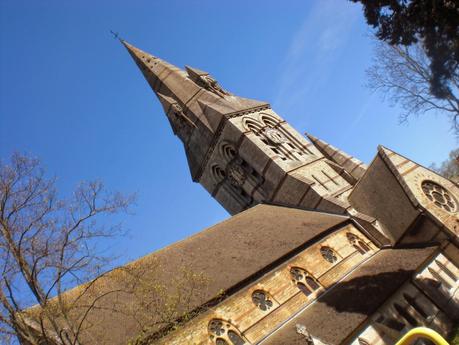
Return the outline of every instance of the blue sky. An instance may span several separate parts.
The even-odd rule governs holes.
[[[5,159],[15,150],[28,152],[40,158],[50,174],[58,176],[58,186],[64,195],[71,192],[78,181],[99,178],[111,189],[139,193],[134,213],[123,221],[131,234],[111,247],[121,257],[116,263],[122,263],[184,238],[229,216],[198,184],[192,183],[181,143],[173,134],[160,105],[125,49],[110,35],[109,30],[117,31],[129,42],[180,67],[186,64],[211,72],[224,88],[238,95],[270,102],[275,110],[301,132],[308,131],[368,163],[373,159],[378,144],[382,144],[425,165],[446,159],[449,151],[457,146],[446,119],[441,116],[425,115],[402,125],[398,124],[399,108],[390,106],[365,88],[365,69],[371,65],[372,43],[360,7],[345,0],[301,1],[176,1],[41,1],[1,0],[0,9],[0,158]]]

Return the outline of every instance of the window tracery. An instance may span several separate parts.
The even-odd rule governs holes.
[[[252,118],[248,118],[244,119],[244,124],[247,129],[251,131],[282,160],[301,160],[305,154],[310,154],[312,153],[293,137],[280,125],[280,121],[274,117],[268,114],[260,114],[260,122]]]
[[[263,311],[267,311],[268,310],[273,306],[273,302],[271,300],[269,296],[265,291],[261,290],[257,290],[253,292],[252,296],[252,300],[255,305],[260,309]]]
[[[323,258],[327,261],[333,264],[334,263],[338,261],[338,256],[335,251],[331,248],[326,246],[320,248],[320,252]]]
[[[362,255],[371,250],[369,246],[360,238],[356,235],[352,233],[348,232],[346,235],[347,238],[350,244]]]
[[[290,273],[292,280],[303,293],[308,296],[313,292],[321,287],[314,277],[305,270],[299,267],[294,267],[290,269]]]
[[[424,193],[430,201],[431,201],[438,207],[450,213],[453,213],[457,211],[457,202],[453,196],[443,187],[437,183],[429,180],[422,181],[421,187]]]
[[[218,345],[248,345],[249,343],[243,338],[242,334],[238,331],[236,327],[230,323],[224,320],[218,319],[212,319],[208,325],[208,329],[209,337],[213,344]]]
[[[257,187],[264,182],[264,178],[243,159],[239,156],[235,147],[232,143],[224,141],[220,144],[219,151],[222,158],[220,160],[220,164],[214,164],[211,168],[211,173],[216,183],[219,184],[230,193],[233,198],[236,199],[243,209],[245,209],[253,203],[253,198],[250,193]]]

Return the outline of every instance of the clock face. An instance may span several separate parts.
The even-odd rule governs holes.
[[[457,211],[457,201],[451,193],[439,184],[430,180],[424,180],[421,184],[422,190],[429,200],[433,202],[436,206],[448,212],[453,213]]]

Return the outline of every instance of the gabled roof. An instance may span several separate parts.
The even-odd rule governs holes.
[[[279,262],[295,254],[317,239],[349,221],[349,217],[268,205],[258,205],[196,234],[137,260],[124,267],[134,272],[139,272],[145,280],[163,285],[165,295],[175,293],[177,288],[176,281],[181,279],[184,267],[188,272],[205,275],[210,282],[196,295],[190,293],[190,299],[185,307],[189,311],[202,305],[225,292],[229,295],[279,264]],[[140,302],[125,292],[110,293],[98,303],[99,308],[93,312],[89,319],[96,324],[97,329],[104,330],[111,329],[103,335],[110,338],[110,344],[126,344],[128,340],[140,332],[139,326],[131,316],[120,313],[114,313],[111,306],[116,305],[117,309],[136,309],[136,304],[140,303],[144,304],[155,298],[154,291],[145,293]],[[112,271],[93,285],[97,296],[112,291],[123,291],[124,287],[131,283],[120,268]],[[84,287],[77,287],[66,294],[71,298],[75,298]],[[180,286],[184,294],[188,294],[186,282]],[[79,303],[89,303],[84,296]],[[113,327],[120,324],[123,327]],[[162,269],[154,269],[160,266]]]
[[[263,343],[263,345],[296,345],[305,344],[305,337],[296,332],[296,325],[302,325],[313,336],[330,345],[341,344],[364,322],[393,294],[407,281],[411,279],[416,270],[428,260],[436,252],[437,247],[427,247],[425,248],[403,249],[383,249],[320,297],[300,314],[287,323]]]

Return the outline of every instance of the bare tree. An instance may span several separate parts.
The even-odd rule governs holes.
[[[449,154],[449,158],[440,164],[440,167],[434,164],[430,167],[441,175],[451,180],[456,183],[459,183],[459,149],[453,149]]]
[[[382,42],[376,42],[374,64],[367,72],[369,79],[368,85],[371,89],[380,91],[391,100],[393,104],[400,104],[404,111],[400,117],[401,121],[406,121],[411,115],[419,115],[431,111],[445,114],[451,119],[452,127],[456,135],[459,135],[459,72],[457,64],[441,96],[437,96],[432,92],[431,83],[433,77],[430,65],[430,61],[426,54],[421,42],[409,46],[393,45]]]
[[[121,230],[119,224],[107,227],[99,224],[98,219],[107,220],[108,215],[126,211],[133,200],[132,196],[126,197],[118,193],[110,193],[105,190],[101,182],[82,182],[68,200],[60,199],[57,194],[54,179],[47,178],[38,160],[19,154],[13,154],[9,163],[0,162],[0,266],[1,272],[0,291],[0,340],[4,343],[19,341],[26,344],[80,344],[79,336],[91,307],[95,303],[88,303],[86,312],[79,311],[77,318],[71,316],[71,310],[77,300],[90,291],[98,278],[85,285],[73,299],[68,299],[64,291],[70,287],[77,285],[99,276],[107,258],[99,253],[99,240],[112,236]],[[32,304],[37,306],[28,309]]]

